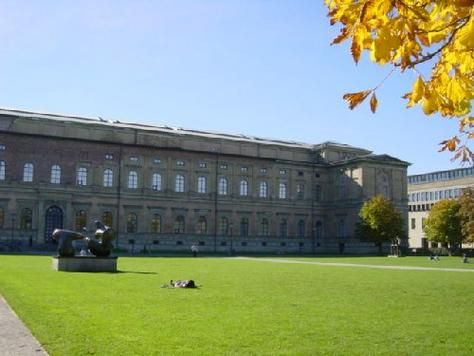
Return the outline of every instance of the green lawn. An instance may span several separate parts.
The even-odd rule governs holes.
[[[56,355],[206,354],[297,354],[302,355],[325,354],[375,354],[418,355],[435,354],[474,355],[474,273],[433,271],[388,270],[263,262],[258,260],[215,258],[119,258],[120,273],[66,273],[51,270],[51,258],[43,256],[16,256],[0,255],[0,292],[50,353]],[[393,259],[383,258],[304,258],[303,261],[418,265],[422,266],[471,268],[473,265],[462,265],[457,258],[442,257],[440,262],[428,261],[426,257]],[[186,279],[193,278],[202,288],[195,290],[159,288],[171,279]]]

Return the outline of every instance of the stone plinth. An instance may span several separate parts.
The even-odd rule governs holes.
[[[84,256],[67,257],[57,256],[52,257],[52,266],[54,270],[62,271],[75,272],[117,272],[117,261],[118,257],[106,257]]]

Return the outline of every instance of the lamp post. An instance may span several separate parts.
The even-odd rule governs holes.
[[[14,236],[15,222],[16,218],[16,214],[14,213],[12,213],[11,216],[11,243],[13,246]]]
[[[232,221],[229,225],[230,233],[230,255],[233,255],[233,225]]]

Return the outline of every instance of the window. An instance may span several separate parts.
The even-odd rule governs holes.
[[[422,229],[424,232],[425,226],[426,218],[422,218]]]
[[[261,181],[259,187],[259,197],[262,198],[267,198],[268,194],[268,186],[267,182],[263,181]]]
[[[198,177],[198,185],[197,189],[198,193],[206,193],[207,191],[207,178],[203,176],[199,176],[201,177]]]
[[[279,186],[279,198],[282,199],[286,199],[287,197],[287,184],[285,183],[280,183]]]
[[[287,237],[288,230],[288,226],[287,219],[281,219],[279,227],[280,232],[280,236],[283,237]]]
[[[415,229],[416,227],[416,220],[417,219],[413,218],[411,220],[411,229]]]
[[[28,208],[24,208],[21,213],[20,224],[20,228],[23,230],[31,230],[32,228],[32,210]]]
[[[33,177],[34,167],[32,163],[26,163],[24,164],[23,173],[23,181],[26,182],[31,182],[33,181]]]
[[[281,174],[279,175],[286,175],[287,171],[284,169],[280,169],[279,173]]]
[[[337,233],[338,238],[345,238],[346,236],[345,219],[343,218],[341,218],[338,220]]]
[[[197,225],[197,229],[196,230],[197,234],[206,234],[207,232],[207,221],[205,217],[203,216],[201,216],[198,221]]]
[[[137,233],[138,228],[138,224],[137,215],[134,213],[129,213],[127,217],[127,225],[126,232],[129,233]]]
[[[128,177],[128,188],[133,189],[137,189],[138,185],[138,175],[136,171],[130,171]]]
[[[6,150],[6,146],[4,144],[0,144],[0,151],[5,151]]]
[[[225,164],[221,164],[220,166],[220,169],[225,170],[229,169],[228,168],[228,165],[224,163]]]
[[[51,172],[50,183],[55,184],[59,184],[61,179],[61,169],[59,165],[53,165],[51,168]]]
[[[156,157],[156,158],[153,159],[153,163],[156,164],[161,164],[161,159]]]
[[[177,160],[176,163],[177,166],[185,166],[185,162],[182,160]]]
[[[347,198],[347,176],[343,174],[341,174],[338,179],[338,187],[339,199],[343,199]]]
[[[248,194],[248,182],[245,180],[241,180],[240,183],[240,196],[247,196]]]
[[[297,199],[299,200],[303,200],[304,198],[304,185],[302,184],[297,184]]]
[[[88,173],[87,168],[83,167],[79,167],[77,171],[76,178],[77,185],[83,186],[87,185],[87,179]]]
[[[5,217],[4,209],[2,208],[0,208],[0,228],[3,228],[4,227]]]
[[[249,222],[248,218],[242,218],[240,224],[240,236],[248,236],[249,230]]]
[[[183,175],[176,175],[175,182],[175,192],[181,193],[184,192],[184,188],[185,180]]]
[[[244,173],[248,171],[248,167],[244,166],[241,167],[241,172],[245,172]]]
[[[267,168],[261,168],[260,171],[261,174],[266,174],[267,172]]]
[[[221,195],[227,195],[228,193],[228,182],[226,178],[222,177],[219,179],[218,188],[218,194]]]
[[[174,223],[174,230],[173,228],[174,233],[179,234],[183,234],[185,231],[185,221],[183,216],[177,216]]]
[[[106,187],[112,187],[113,185],[113,173],[112,169],[105,169],[103,175],[103,186]]]
[[[162,189],[162,179],[161,174],[157,173],[153,173],[152,178],[152,190],[157,191],[161,191]]]
[[[319,184],[315,186],[314,196],[314,200],[317,202],[320,202],[321,200],[321,187]]]
[[[108,153],[106,154],[105,155],[105,159],[108,160],[113,160],[113,154],[109,153]]]
[[[161,216],[158,214],[154,214],[151,220],[151,229],[150,229],[152,233],[161,233]]]
[[[323,225],[321,221],[317,221],[316,223],[315,230],[315,236],[317,239],[321,239],[323,234]]]
[[[129,159],[131,162],[138,162],[138,157],[134,156],[130,156]]]
[[[205,162],[199,162],[199,168],[206,168],[207,167],[207,163]]]
[[[263,218],[261,221],[260,226],[260,235],[263,236],[268,236],[269,234],[269,223],[267,218]]]
[[[111,227],[113,226],[113,216],[111,212],[110,211],[106,211],[102,213],[102,218],[101,222],[105,225]]]
[[[303,177],[304,176],[304,172],[302,171],[298,171],[298,175],[299,177]]]
[[[0,180],[5,180],[6,174],[6,166],[5,161],[0,161]]]
[[[219,223],[219,229],[220,235],[227,236],[229,233],[229,225],[227,217],[221,217]]]
[[[303,220],[299,220],[297,228],[298,237],[302,238],[305,237],[305,221]]]
[[[82,228],[85,228],[87,224],[87,216],[86,211],[82,210],[77,210],[75,216],[75,229],[76,231],[80,231],[84,229]]]

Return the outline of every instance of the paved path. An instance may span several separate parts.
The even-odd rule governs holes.
[[[240,257],[235,257],[235,259],[251,260],[255,261],[266,262],[278,263],[299,264],[305,264],[325,266],[352,267],[379,269],[407,270],[435,271],[452,272],[461,272],[474,273],[474,269],[448,268],[427,267],[407,266],[381,265],[358,264],[350,263],[321,262],[307,261],[292,260],[282,259],[262,258]]]
[[[2,296],[0,296],[0,355],[5,356],[29,356],[33,355],[38,356],[44,356],[48,355],[31,333],[10,307]]]

